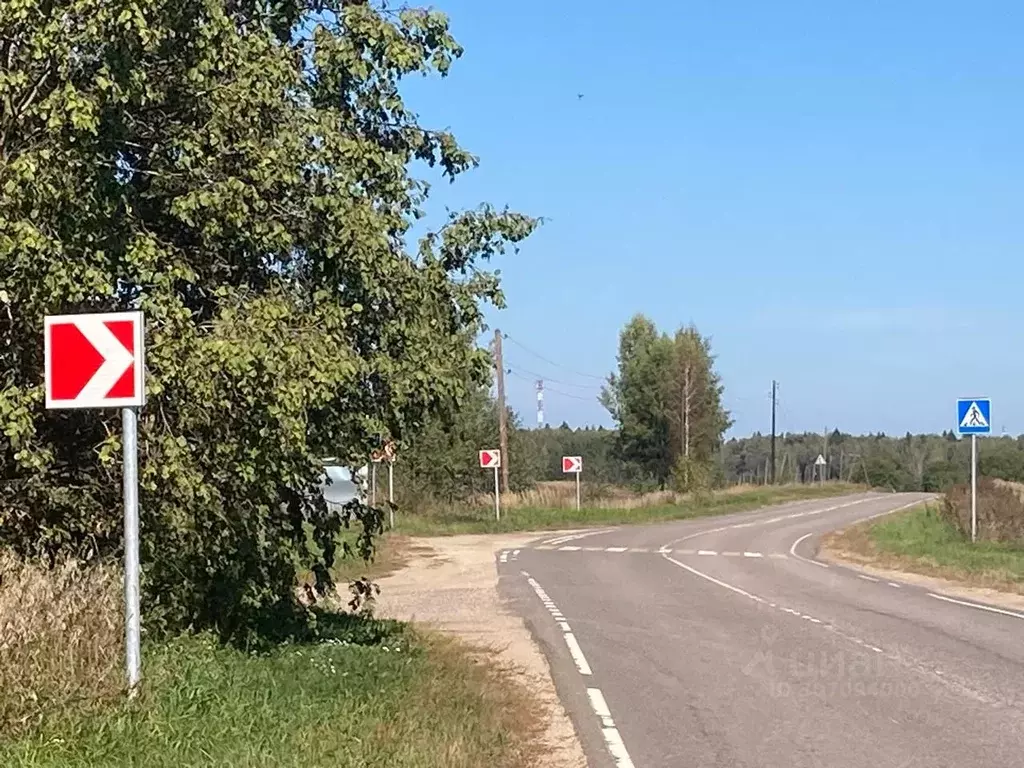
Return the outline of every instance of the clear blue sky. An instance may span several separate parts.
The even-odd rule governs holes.
[[[691,321],[712,338],[737,434],[768,429],[770,380],[779,379],[781,430],[936,431],[953,426],[956,396],[991,395],[996,429],[1024,433],[1024,94],[1024,2],[967,3],[946,0],[855,3],[655,0],[633,6],[602,0],[524,0],[515,3],[439,0],[466,52],[446,81],[411,80],[406,95],[427,126],[450,127],[483,164],[451,187],[439,185],[433,211],[490,201],[549,219],[518,253],[500,261],[509,308],[490,314],[490,322],[527,347],[573,371],[602,376],[614,368],[618,331],[633,313],[644,312],[666,331]],[[530,423],[535,419],[534,372],[548,379],[547,420],[554,424],[611,423],[594,397],[596,380],[548,363],[508,342],[510,404]]]

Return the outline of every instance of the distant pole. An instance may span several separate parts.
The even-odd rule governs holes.
[[[977,436],[972,433],[971,438],[972,457],[971,464],[971,533],[972,543],[977,541]]]
[[[771,469],[770,480],[773,485],[776,480],[776,414],[777,392],[777,381],[772,380],[771,407],[771,436],[770,461]]]
[[[496,383],[499,425],[499,448],[501,453],[500,474],[501,483],[499,491],[508,491],[508,465],[509,459],[507,425],[507,417],[502,347],[502,336],[500,330],[496,329],[494,337],[493,351],[496,374]]]

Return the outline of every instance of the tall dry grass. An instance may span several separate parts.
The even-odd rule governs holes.
[[[21,562],[8,554],[0,553],[0,737],[9,737],[35,725],[48,713],[66,712],[69,707],[88,708],[116,693],[120,685],[123,648],[119,570],[107,567],[87,567],[77,563],[67,563],[51,570]]]
[[[675,505],[690,500],[694,495],[668,491],[637,492],[626,487],[606,484],[590,484],[584,479],[581,486],[582,505],[591,509],[637,509]],[[575,481],[549,481],[537,483],[534,488],[502,494],[502,507],[508,509],[575,509],[576,499]],[[717,491],[717,495],[741,494],[762,487],[753,485],[737,485]],[[470,506],[486,508],[493,503],[493,496],[487,495],[470,500]]]
[[[982,541],[1013,543],[1024,542],[1024,485],[981,476],[977,483],[977,511],[978,539]],[[957,528],[965,538],[970,538],[971,526],[971,491],[969,485],[957,485],[946,492],[942,508],[945,519]]]

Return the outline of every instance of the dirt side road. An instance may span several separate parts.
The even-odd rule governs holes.
[[[470,644],[495,650],[500,661],[514,665],[522,671],[521,679],[546,711],[544,719],[548,724],[544,738],[544,768],[585,768],[587,762],[570,720],[558,699],[546,660],[534,643],[523,621],[506,610],[498,596],[495,552],[502,549],[515,549],[543,534],[472,535],[411,540],[407,566],[397,572],[380,580],[381,591],[376,612],[379,616],[420,623],[437,630],[453,633]]]

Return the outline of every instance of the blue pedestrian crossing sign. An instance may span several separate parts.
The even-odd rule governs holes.
[[[991,434],[991,400],[986,398],[966,398],[957,400],[957,413],[958,433],[962,435],[979,434]]]

